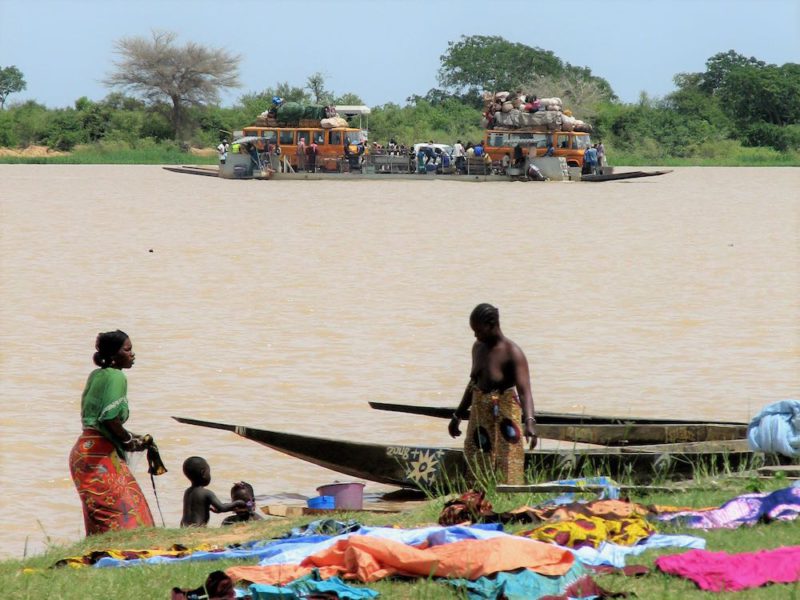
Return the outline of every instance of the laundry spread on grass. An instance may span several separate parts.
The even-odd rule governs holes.
[[[791,583],[800,581],[800,545],[753,552],[731,554],[724,552],[712,552],[701,550],[692,550],[682,554],[663,556],[656,559],[655,564],[657,568],[664,572],[692,580],[703,590],[719,592],[726,591],[736,591],[758,587],[773,583]]]
[[[700,529],[735,528],[745,525],[754,525],[759,522],[782,521],[795,520],[800,514],[800,487],[794,486],[767,493],[751,493],[741,495],[727,502],[716,509],[697,511],[687,511],[669,512],[660,514],[656,517],[662,521],[676,521],[685,527]]]
[[[761,410],[749,423],[747,435],[750,449],[756,451],[781,454],[790,457],[800,457],[800,400],[794,399],[789,399],[770,404]]]
[[[471,600],[505,597],[510,600],[526,598],[601,598],[614,596],[597,585],[593,578],[598,569],[624,569],[628,558],[656,548],[689,548],[690,552],[658,558],[656,564],[661,570],[692,579],[705,589],[745,589],[737,587],[797,581],[798,573],[792,571],[792,561],[800,565],[800,547],[734,555],[706,552],[703,537],[659,534],[653,523],[668,521],[695,528],[735,527],[796,518],[800,512],[800,487],[790,487],[772,492],[741,495],[716,508],[650,507],[624,500],[610,499],[527,507],[496,514],[481,493],[466,494],[446,504],[441,520],[464,520],[462,524],[410,528],[364,526],[354,520],[319,519],[287,532],[283,537],[231,545],[223,548],[204,544],[191,548],[176,545],[164,550],[106,549],[60,560],[54,566],[99,568],[227,559],[258,561],[216,572],[214,583],[225,590],[218,600],[228,600],[231,585],[236,584],[235,597],[258,600],[324,596],[359,600],[376,597],[365,585],[386,578],[430,578],[458,588]],[[530,529],[514,535],[504,532],[504,523],[533,523]],[[747,578],[742,574],[751,564],[772,565]],[[173,599],[190,598],[192,590],[174,589]]]

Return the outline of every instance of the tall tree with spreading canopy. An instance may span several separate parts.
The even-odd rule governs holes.
[[[126,37],[115,42],[115,52],[120,58],[114,62],[115,71],[104,81],[110,87],[119,88],[154,105],[165,102],[170,104],[170,120],[177,139],[182,139],[188,132],[188,108],[218,103],[222,89],[239,87],[238,69],[241,58],[222,49],[214,49],[192,42],[179,47],[174,43],[178,35],[172,32],[152,31],[152,40],[144,37]]]
[[[727,78],[732,71],[743,68],[750,69],[760,69],[767,66],[765,62],[759,60],[754,57],[746,57],[732,50],[719,53],[709,58],[706,62],[706,70],[701,76],[700,89],[709,94],[716,94],[721,88],[725,87]]]
[[[562,61],[551,52],[517,43],[512,43],[499,36],[462,36],[458,42],[449,42],[446,52],[440,57],[441,65],[438,75],[438,79],[441,86],[456,93],[467,91],[475,93],[485,90],[493,91],[514,90],[535,75],[554,75],[560,73],[564,67]]]
[[[12,93],[16,93],[25,89],[27,85],[25,81],[22,73],[17,67],[12,65],[6,68],[0,68],[0,110],[4,109],[7,97]]]
[[[435,102],[437,96],[443,93],[461,97],[465,101],[478,97],[481,91],[513,91],[521,89],[542,96],[547,94],[571,96],[572,100],[587,104],[595,100],[617,100],[610,85],[605,79],[592,75],[590,69],[565,63],[552,52],[518,43],[512,43],[499,36],[478,36],[462,36],[458,42],[449,42],[447,50],[440,58],[441,64],[438,74],[438,80],[443,89],[429,92],[428,99]],[[538,87],[530,89],[532,83],[544,83],[553,90],[548,93]]]

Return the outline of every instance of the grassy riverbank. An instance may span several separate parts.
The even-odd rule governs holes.
[[[168,143],[140,142],[135,148],[125,143],[105,142],[77,147],[71,152],[52,152],[44,147],[31,147],[24,149],[0,149],[0,164],[118,164],[141,165],[208,164],[217,165],[217,151],[210,148],[182,148],[176,144]]]
[[[293,519],[274,518],[264,521],[227,528],[193,529],[152,529],[95,536],[66,547],[50,547],[43,555],[0,562],[0,584],[4,597],[19,599],[58,598],[64,599],[113,598],[120,600],[168,597],[171,587],[194,588],[202,584],[211,571],[226,568],[243,561],[190,562],[119,569],[71,568],[50,568],[57,560],[103,549],[132,549],[165,548],[177,543],[191,548],[203,544],[223,546],[246,541],[281,537],[291,529],[321,517],[307,516]],[[659,533],[687,533],[706,538],[709,551],[746,552],[796,545],[800,539],[800,521],[764,524],[732,530],[696,531],[670,525],[657,524]],[[766,481],[737,477],[726,479],[706,479],[687,490],[676,494],[631,495],[631,500],[647,505],[659,504],[699,507],[718,506],[740,494],[755,490],[770,491],[790,485],[788,481],[780,476]],[[693,583],[653,570],[648,575],[635,579],[613,574],[597,577],[599,584],[608,590],[634,592],[639,599],[688,600],[712,597],[711,593],[700,591]],[[445,500],[438,497],[413,510],[397,514],[361,513],[337,514],[336,518],[342,520],[354,518],[367,525],[387,525],[407,528],[435,524]],[[382,581],[368,586],[380,593],[382,598],[397,599],[403,598],[448,599],[466,597],[434,579],[410,581]],[[800,583],[789,585],[775,585],[736,594],[737,598],[781,600],[800,599]],[[544,502],[549,496],[522,494],[492,494],[490,499],[496,512]],[[656,556],[685,552],[677,548],[669,548],[629,558],[628,564],[641,564],[652,568]],[[715,598],[733,598],[735,594],[712,594]],[[508,528],[512,533],[529,527],[521,525]]]

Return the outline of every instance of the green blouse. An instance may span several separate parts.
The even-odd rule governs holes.
[[[88,377],[82,397],[81,412],[82,424],[84,428],[92,428],[102,433],[107,439],[113,443],[120,456],[125,456],[121,441],[110,431],[105,422],[117,418],[123,424],[129,419],[129,409],[127,397],[127,378],[121,370],[113,368],[95,369]]]

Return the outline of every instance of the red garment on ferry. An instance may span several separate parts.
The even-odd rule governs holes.
[[[703,550],[691,550],[683,554],[662,556],[657,558],[655,562],[656,567],[666,573],[680,576],[694,581],[701,589],[719,592],[724,591],[735,591],[757,587],[770,583],[790,583],[800,581],[800,545],[747,553],[729,554],[725,552],[711,552]]]
[[[112,530],[134,529],[145,526],[154,526],[154,521],[146,499],[124,460],[118,454],[113,444],[98,431],[91,429],[85,429],[74,445],[69,457],[70,471],[82,503],[86,532],[87,536]]]

